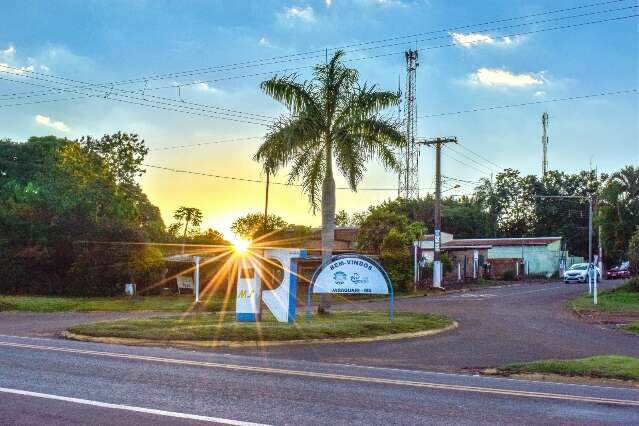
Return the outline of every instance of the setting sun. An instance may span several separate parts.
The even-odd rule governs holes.
[[[248,251],[251,242],[248,240],[244,239],[237,237],[239,238],[233,238],[231,241],[233,245],[234,251],[237,253],[245,253]]]

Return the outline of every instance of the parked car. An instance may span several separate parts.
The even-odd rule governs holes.
[[[630,261],[625,261],[627,262],[623,262],[619,265],[609,269],[606,274],[608,279],[625,279],[631,277],[630,266]]]
[[[563,277],[565,284],[572,283],[584,283],[588,282],[588,277],[589,263],[579,263],[573,265],[567,270],[565,272]],[[590,267],[595,269],[597,278],[599,281],[601,278],[601,273],[599,269],[595,266],[591,265]]]

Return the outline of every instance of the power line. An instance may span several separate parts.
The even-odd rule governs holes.
[[[490,173],[480,169],[477,167],[471,164],[465,163],[466,162],[460,160],[453,156],[449,153],[442,152],[442,154],[448,158],[453,160],[467,167],[468,167],[472,168],[481,173],[486,175],[490,175]]]
[[[150,149],[150,151],[162,151],[179,149],[195,147],[211,145],[233,142],[245,141],[262,139],[262,136],[252,136],[250,137],[236,138],[219,140],[199,143],[181,145],[177,145],[165,147]]]
[[[62,77],[51,76],[50,74],[39,73],[31,70],[19,69],[21,73],[27,73],[44,75],[63,80],[84,84],[86,88],[95,87],[99,87],[105,89],[111,89],[116,85],[147,82],[155,76],[141,78],[134,80],[125,80],[101,83],[88,83]],[[635,14],[594,21],[585,22],[561,26],[504,35],[500,37],[513,37],[551,31],[584,26],[593,24],[609,22],[639,16]],[[626,7],[571,16],[555,18],[542,21],[536,21],[503,27],[499,27],[486,30],[482,30],[477,32],[486,32],[518,26],[529,25],[563,19],[569,19],[588,15],[606,13],[639,7],[635,5]],[[157,90],[163,88],[178,87],[211,82],[220,80],[199,80],[194,82],[169,86],[156,87],[133,90],[129,92],[136,92],[144,90]],[[250,67],[247,65],[242,65],[264,60],[255,60],[241,63],[231,64],[227,66],[217,66],[220,67],[226,67],[223,72]],[[345,61],[366,60],[398,54],[398,52],[384,54],[361,58],[356,58]],[[427,50],[449,47],[458,46],[458,42],[441,45],[421,48]],[[391,47],[399,44],[399,43],[385,45],[350,51],[350,52]],[[265,63],[253,64],[252,67],[276,64],[293,61],[289,59],[290,60]],[[428,39],[414,40],[410,42],[420,42],[442,38],[446,38],[450,36],[448,35]],[[309,56],[311,57],[300,58],[295,60],[316,59],[321,58],[321,56]],[[0,95],[1,96],[9,96],[20,95],[27,92]],[[176,77],[175,73],[171,74],[163,74],[158,76]],[[482,40],[468,42],[467,44],[483,43]],[[248,76],[270,74],[270,72],[264,73],[249,74]],[[180,76],[186,76],[190,71],[186,71]],[[297,69],[313,67],[313,66],[298,67]],[[273,72],[285,72],[288,70],[285,69]],[[243,76],[238,76],[230,78],[240,78]],[[53,91],[58,90],[54,88]]]
[[[495,110],[527,106],[541,104],[557,102],[577,100],[597,97],[619,95],[637,92],[636,87],[631,89],[628,89],[610,92],[604,92],[585,95],[562,98],[534,101],[522,103],[483,107],[471,109],[439,113],[435,113],[418,117],[420,118],[429,118],[446,116]]]
[[[214,71],[219,72],[234,69],[244,65],[261,66],[276,63],[288,62],[294,60],[316,59],[320,56],[305,57],[294,59],[290,59],[310,54],[324,54],[328,50],[346,49],[356,47],[418,37],[425,35],[447,32],[492,24],[507,22],[524,19],[601,6],[617,3],[622,3],[627,0],[611,0],[555,10],[516,17],[485,21],[480,23],[457,26],[413,34],[350,44],[328,49],[319,49],[272,57],[207,67],[161,74],[150,75],[126,80],[122,80],[105,83],[94,83],[98,85],[114,85],[138,83],[161,79],[172,78],[188,75],[200,74]],[[637,5],[613,9],[590,12],[571,16],[554,18],[541,21],[537,21],[477,31],[475,32],[485,32],[514,27],[557,20],[568,19],[629,9]],[[391,45],[376,46],[371,49],[393,46],[400,43],[396,43]],[[409,40],[410,43],[424,41],[426,40]],[[360,51],[363,49],[351,50],[351,52]],[[289,61],[280,61],[287,58]]]
[[[493,170],[478,161],[463,153],[456,150],[451,146],[447,146],[447,148],[458,155],[459,155],[477,165],[488,171],[489,173],[493,173]]]
[[[456,178],[443,175],[441,177],[447,180],[452,180],[458,182],[472,184],[474,185],[479,183],[479,181],[472,181]]]
[[[126,92],[119,89],[111,88],[103,97],[121,102],[195,115],[232,121],[265,126],[269,124],[263,119],[248,117],[254,121],[238,118],[228,118],[231,117],[238,117],[238,114],[256,114],[239,112],[235,113],[213,112],[200,108],[188,107],[186,102],[178,103],[178,105],[164,103],[158,101],[152,102],[146,99],[123,94],[115,95],[110,95],[113,90],[120,92]],[[420,118],[426,118],[482,111],[551,102],[579,99],[590,97],[636,92],[636,88],[630,90],[610,93],[590,95],[578,97],[539,101],[526,103],[491,107],[421,116]],[[538,30],[521,33],[514,35],[520,35],[569,28],[630,18],[639,16],[639,15],[630,15],[621,17],[611,18],[607,19]],[[43,80],[59,84],[49,79],[38,78],[26,74],[47,75],[33,71],[27,71],[20,68],[12,67],[5,65],[0,66],[8,68],[13,68],[21,73],[12,73],[5,71],[0,71],[8,74]],[[68,88],[53,88],[43,85],[38,85],[52,89],[84,94],[89,97],[102,97],[97,94],[88,95],[82,92]],[[365,58],[358,58],[353,60],[373,59],[374,58],[388,56],[398,54],[394,51],[393,53],[383,54]],[[144,103],[128,101],[114,97],[115,96],[130,98],[143,101]],[[455,43],[446,45],[426,47],[425,50],[457,45]],[[167,98],[159,97],[173,103],[180,102]],[[54,77],[60,79],[73,80],[62,77]],[[170,107],[163,107],[157,105],[170,105]],[[213,109],[221,107],[205,106]],[[194,111],[203,111],[206,113],[194,112]]]
[[[71,88],[63,88],[62,91],[81,94],[87,97],[99,98],[159,109],[184,113],[192,115],[200,116],[244,123],[267,126],[273,121],[267,121],[258,117],[248,117],[232,113],[211,111],[204,108],[189,107],[189,103],[177,101],[167,98],[169,102],[154,101],[134,96],[110,92],[102,93],[89,93]],[[34,76],[18,74],[0,70],[0,72],[12,75],[19,75],[23,77],[50,82],[57,84],[49,79]],[[51,87],[41,84],[30,83],[28,84],[44,87]],[[135,102],[126,99],[133,99],[142,102]],[[0,67],[8,67],[1,64]]]
[[[259,119],[266,119],[270,121],[275,119],[275,117],[252,113],[245,112],[222,107],[208,105],[185,101],[181,98],[177,100],[170,98],[142,93],[142,98],[123,95],[130,93],[140,93],[140,90],[123,90],[115,88],[109,88],[106,90],[101,90],[97,96],[110,96],[115,91],[125,97],[130,97],[136,99],[141,99],[148,102],[154,101],[146,99],[147,96],[151,98],[169,101],[170,102],[178,102],[181,104],[192,105],[212,110],[220,111],[219,114],[232,115],[243,115]],[[34,73],[37,76],[25,75],[19,71],[21,69],[4,64],[0,64],[0,68],[6,68],[16,70],[13,72],[0,70],[0,72],[16,76],[39,80],[55,84],[64,84],[70,88],[51,88],[52,86],[38,85],[42,87],[49,87],[54,91],[63,92],[69,91],[77,93],[87,93],[85,92],[78,92],[83,88],[67,83],[60,83],[50,78],[65,79],[62,77],[49,76],[48,74]],[[96,92],[98,89],[94,87],[93,92]],[[8,80],[15,82],[21,82],[16,80]],[[9,79],[2,78],[4,81]]]
[[[196,175],[234,181],[248,182],[253,183],[265,183],[264,180],[219,175],[206,172],[200,172],[173,168],[148,164],[141,164],[145,167],[177,173]],[[366,187],[364,188],[357,188],[357,191],[396,191],[397,187],[391,188],[384,188]],[[275,185],[293,187],[302,187],[301,184],[282,182],[276,182],[270,181],[270,184]],[[349,187],[336,187],[337,190],[353,190]],[[421,188],[425,190],[432,189],[434,188]]]
[[[468,148],[464,145],[458,142],[458,145],[463,149],[483,160],[493,165],[499,169],[503,169],[503,167],[499,166],[499,165],[483,156]]]

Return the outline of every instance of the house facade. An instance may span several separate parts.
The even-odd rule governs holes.
[[[467,268],[464,277],[471,277],[477,278],[488,273],[492,279],[504,276],[509,270],[515,275],[527,274],[551,276],[560,272],[560,268],[569,266],[568,259],[575,259],[562,250],[561,237],[498,238],[455,239],[452,234],[442,233],[442,240],[441,249],[453,260],[454,266],[459,263]],[[433,260],[433,235],[427,235],[415,242],[419,258],[425,258],[428,262]],[[472,276],[468,274],[469,258],[471,263]]]

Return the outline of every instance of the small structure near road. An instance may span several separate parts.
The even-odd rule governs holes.
[[[561,272],[562,265],[566,268],[581,259],[568,256],[567,252],[562,250],[562,237],[489,238],[455,239],[453,235],[448,233],[442,233],[442,251],[448,255],[453,262],[453,270],[445,277],[449,280],[461,279],[492,278],[516,277],[522,275],[533,275],[550,277]],[[433,235],[427,235],[415,242],[418,258],[430,262],[433,258]]]

